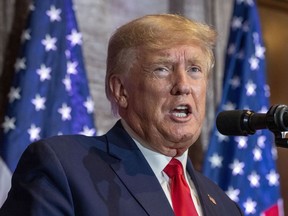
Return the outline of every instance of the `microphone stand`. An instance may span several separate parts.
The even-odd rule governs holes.
[[[277,147],[288,148],[288,138],[283,137],[282,134],[282,133],[277,132],[273,132],[275,137],[275,144]]]
[[[288,139],[286,136],[286,132],[288,132],[288,107],[285,105],[272,105],[266,115],[266,122],[269,130],[274,133],[275,140],[275,144],[277,147],[288,148]]]

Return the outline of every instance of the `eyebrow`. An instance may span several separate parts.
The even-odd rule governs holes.
[[[171,64],[171,63],[173,64],[178,62],[178,60],[173,58],[170,58],[170,56],[162,56],[158,57],[157,57],[153,59],[149,59],[148,62],[148,64]],[[205,65],[205,62],[201,61],[199,58],[194,56],[194,57],[187,59],[185,59],[185,63],[188,63],[194,65]]]

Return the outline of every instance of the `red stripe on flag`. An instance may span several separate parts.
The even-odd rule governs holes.
[[[261,216],[284,216],[283,203],[282,199],[281,201],[280,199],[277,203],[277,204],[274,205],[269,208],[263,212],[262,211]]]

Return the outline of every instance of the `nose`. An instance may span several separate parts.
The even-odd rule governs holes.
[[[187,73],[184,70],[180,72],[176,72],[174,75],[174,84],[172,88],[171,93],[173,95],[186,95],[190,94],[192,90],[191,89],[191,82],[189,82],[189,78]]]

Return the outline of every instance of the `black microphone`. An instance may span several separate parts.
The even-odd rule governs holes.
[[[219,113],[216,119],[216,126],[219,132],[224,135],[233,136],[245,136],[254,134],[258,130],[263,129],[267,129],[267,128],[273,132],[281,132],[288,131],[288,107],[285,105],[272,105],[267,113],[256,113],[251,110],[237,110],[223,111]]]

